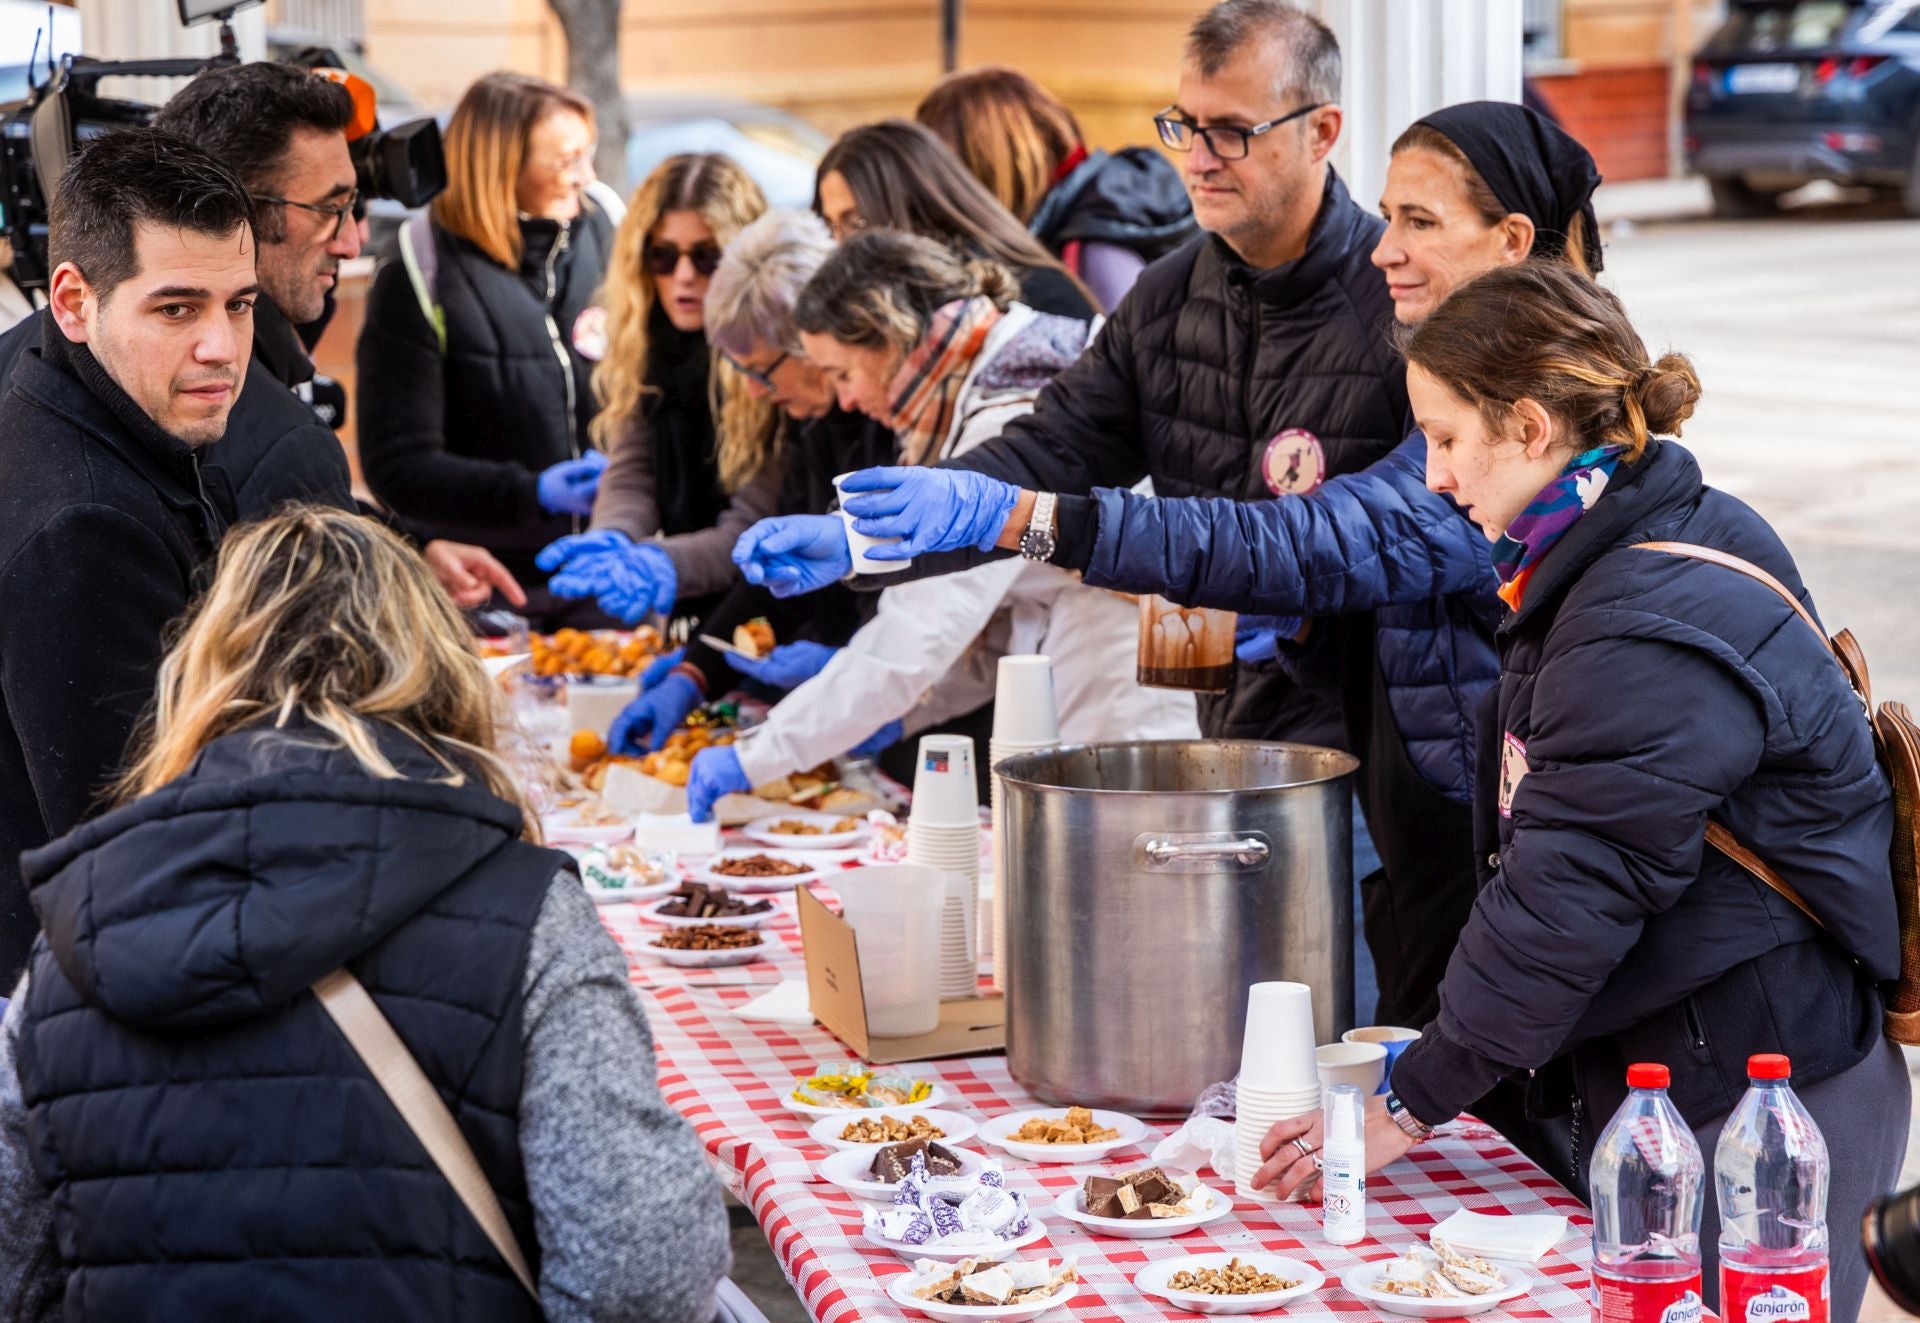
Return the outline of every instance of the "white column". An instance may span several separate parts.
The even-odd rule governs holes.
[[[1391,143],[1413,120],[1443,106],[1469,100],[1520,101],[1522,72],[1522,0],[1313,0],[1305,5],[1330,25],[1341,43],[1344,69],[1342,100],[1346,123],[1333,160],[1357,202],[1370,211],[1378,203]]]
[[[118,60],[153,58],[204,58],[219,53],[218,24],[205,23],[189,28],[179,24],[177,5],[170,0],[77,0],[81,23],[81,50],[96,58]],[[102,81],[102,94],[155,104],[163,102],[184,80],[111,78]],[[258,60],[265,57],[265,10],[257,5],[236,15],[233,23],[242,60]]]

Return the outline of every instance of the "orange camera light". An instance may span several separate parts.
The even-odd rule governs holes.
[[[353,142],[372,132],[377,125],[377,108],[375,91],[369,82],[343,69],[327,67],[319,67],[312,70],[314,74],[338,83],[347,89],[354,104],[354,119],[345,131],[346,141]]]

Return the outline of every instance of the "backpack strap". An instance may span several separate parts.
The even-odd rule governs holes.
[[[447,333],[444,307],[437,298],[438,246],[433,235],[430,211],[423,209],[409,216],[399,231],[399,249],[402,260],[425,318],[435,333],[440,353],[444,357],[447,351]]]
[[[1636,549],[1658,552],[1713,564],[1735,571],[1766,586],[1784,600],[1832,652],[1857,696],[1867,705],[1871,729],[1871,705],[1865,685],[1864,659],[1850,633],[1844,630],[1838,639],[1831,639],[1797,597],[1765,569],[1732,554],[1701,545],[1678,542],[1656,541],[1636,544]],[[1794,887],[1717,822],[1708,821],[1706,832],[1706,842],[1786,899],[1824,931],[1826,927]],[[1841,648],[1849,649],[1859,660],[1858,670],[1849,663]]]

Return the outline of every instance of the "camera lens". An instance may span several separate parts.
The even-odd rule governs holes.
[[[1908,1313],[1920,1313],[1920,1185],[1885,1197],[1869,1206],[1863,1218],[1862,1233],[1863,1246],[1874,1276],[1895,1304]]]

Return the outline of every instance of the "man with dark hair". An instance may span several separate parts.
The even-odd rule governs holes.
[[[251,199],[230,170],[183,138],[149,129],[110,133],[88,144],[69,167],[51,207],[49,307],[36,315],[39,342],[21,352],[0,407],[0,985],[13,985],[37,928],[18,873],[18,854],[68,831],[90,811],[123,759],[131,731],[151,697],[165,630],[185,607],[227,524],[201,482],[202,449],[220,441],[247,375],[257,298]]]

